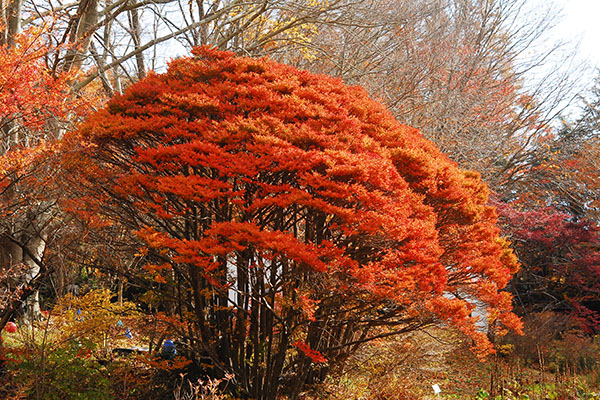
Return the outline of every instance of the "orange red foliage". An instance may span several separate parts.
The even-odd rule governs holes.
[[[29,244],[51,230],[51,220],[59,214],[54,206],[60,196],[57,186],[59,172],[59,147],[55,139],[59,138],[64,130],[72,125],[89,110],[91,99],[83,93],[73,97],[69,82],[73,75],[50,70],[46,64],[47,56],[54,50],[45,37],[47,33],[44,28],[29,28],[13,37],[13,44],[0,46],[0,237],[3,247],[0,254],[10,254],[4,262],[6,271],[0,276],[0,328],[5,324],[12,313],[36,287],[33,281],[25,282],[25,275],[32,266],[18,266],[9,264],[22,261],[23,257],[17,257],[14,248],[20,247],[41,259],[36,249],[26,249]],[[43,271],[39,276],[48,272]]]
[[[485,335],[476,329],[472,311],[474,298],[486,302],[491,319],[501,327],[520,330],[520,322],[511,312],[510,295],[501,291],[517,268],[515,257],[499,234],[494,208],[487,206],[488,191],[477,174],[460,169],[415,129],[399,124],[382,105],[370,99],[362,88],[345,86],[340,80],[305,72],[264,59],[243,58],[207,48],[196,48],[192,56],[172,61],[166,74],[152,74],[109,102],[107,107],[93,115],[71,142],[89,141],[81,151],[78,172],[85,172],[88,193],[103,193],[100,202],[80,205],[81,212],[92,209],[133,230],[146,249],[140,252],[153,272],[159,264],[164,288],[185,284],[190,292],[185,307],[193,315],[199,353],[209,356],[216,368],[234,372],[241,387],[256,398],[274,398],[282,373],[293,373],[304,383],[314,372],[309,362],[333,362],[364,341],[405,332],[439,321],[447,321],[473,337],[482,353],[492,351]],[[292,346],[298,347],[308,360],[290,351]]]

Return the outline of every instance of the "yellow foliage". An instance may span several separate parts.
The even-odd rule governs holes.
[[[118,325],[119,320],[130,319],[141,315],[133,303],[125,301],[121,304],[111,300],[113,295],[108,289],[92,290],[83,296],[68,295],[60,299],[58,303],[51,312],[52,323],[60,327],[58,334],[61,341],[77,339],[84,339],[93,343],[104,350],[111,345],[118,337],[122,337],[126,328]]]

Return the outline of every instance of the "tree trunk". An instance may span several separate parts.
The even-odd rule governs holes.
[[[136,51],[135,60],[136,58],[137,71],[137,75],[138,79],[142,79],[146,76],[145,69],[145,65],[143,52],[139,50],[141,43],[141,27],[139,19],[138,9],[136,8],[129,11],[129,20],[131,29],[131,33],[134,44],[134,47]]]
[[[1,4],[2,7],[3,17],[1,22],[5,24],[4,33],[2,39],[3,44],[10,46],[14,45],[14,38],[21,30],[21,13],[24,0],[3,0]]]
[[[79,5],[77,12],[72,21],[71,34],[69,40],[70,45],[72,46],[66,54],[63,69],[67,71],[78,68],[82,65],[85,55],[90,45],[93,32],[91,29],[98,21],[98,0],[82,0]]]

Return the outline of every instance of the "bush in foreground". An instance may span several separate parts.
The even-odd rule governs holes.
[[[207,48],[197,48],[192,57],[174,60],[165,74],[151,74],[92,116],[80,131],[66,140],[78,147],[64,162],[77,173],[70,188],[78,213],[104,225],[121,224],[138,239],[140,249],[132,249],[143,262],[149,286],[163,294],[163,308],[174,310],[189,324],[185,334],[197,365],[210,364],[216,378],[232,373],[240,395],[273,400],[279,391],[295,397],[306,383],[322,380],[331,365],[342,361],[364,342],[409,332],[443,320],[472,336],[481,354],[491,351],[489,341],[475,326],[476,318],[471,317],[474,298],[487,303],[490,327],[519,329],[519,321],[511,312],[511,296],[502,291],[516,268],[516,260],[497,230],[495,209],[487,206],[488,192],[476,173],[461,170],[414,129],[398,123],[382,105],[368,98],[363,89],[346,86],[339,80],[312,74],[264,59],[241,58]]]

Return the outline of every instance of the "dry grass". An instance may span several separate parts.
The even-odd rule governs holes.
[[[551,371],[546,364],[533,363],[512,352],[514,348],[509,345],[502,346],[497,354],[482,362],[470,350],[472,341],[448,329],[434,328],[424,332],[419,332],[405,338],[374,343],[366,347],[341,370],[335,371],[324,385],[304,394],[304,399],[309,400],[325,399],[330,400],[410,400],[459,399],[548,400],[600,399],[595,393],[600,391],[600,368],[596,367],[585,371]],[[553,346],[576,346],[576,348],[565,350],[568,355],[583,351],[581,342],[568,338],[560,343],[554,342]],[[434,395],[432,384],[438,384],[442,391],[439,397]],[[585,354],[591,355],[591,349],[585,348]],[[600,354],[596,349],[595,357],[600,361]]]

